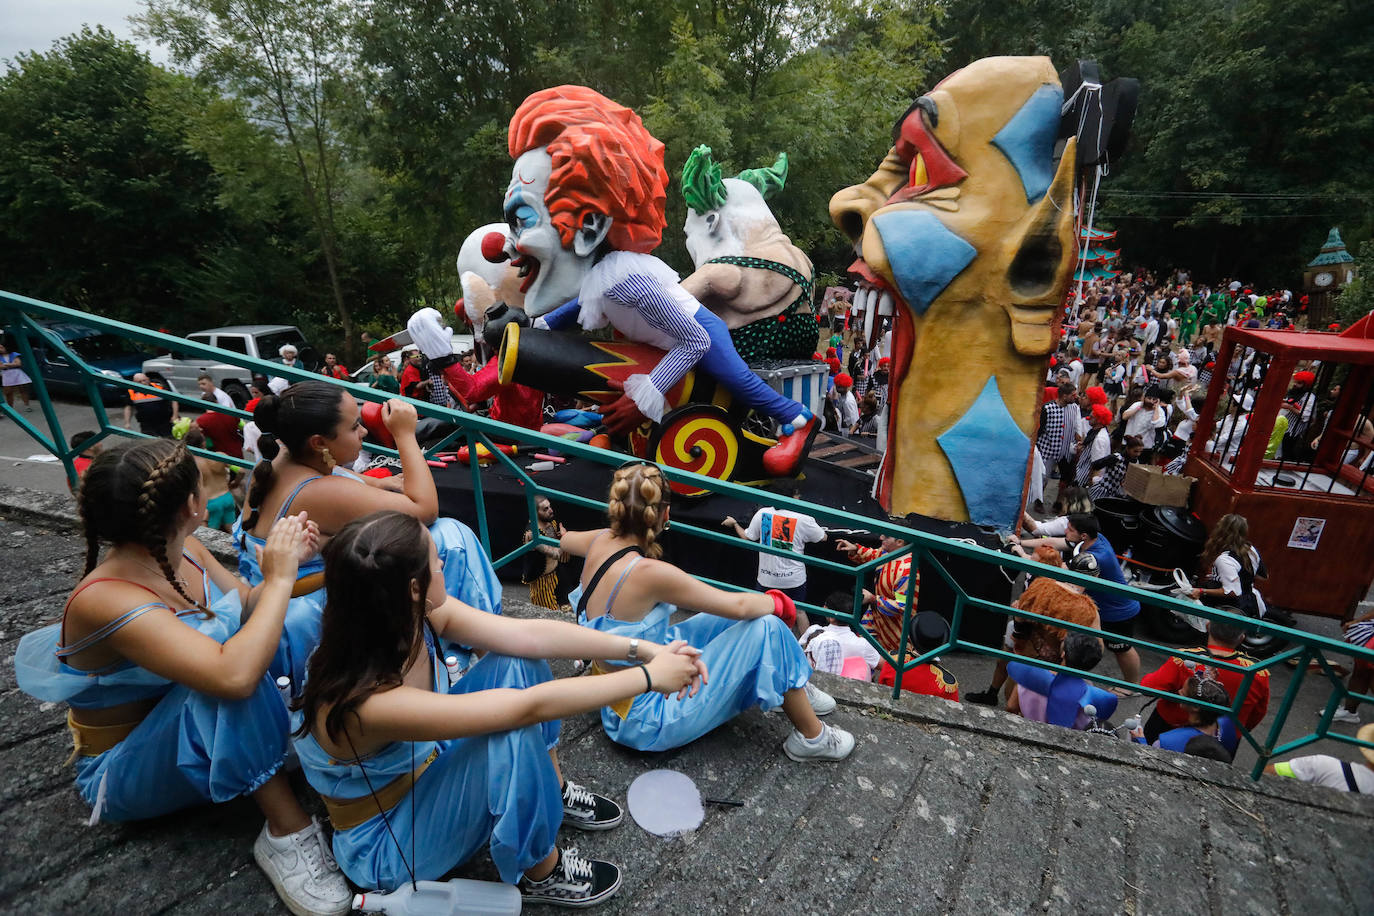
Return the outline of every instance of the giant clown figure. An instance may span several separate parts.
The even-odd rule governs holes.
[[[586,87],[560,86],[534,93],[521,104],[509,125],[508,148],[515,161],[503,208],[513,239],[526,310],[537,326],[558,330],[578,325],[587,332],[610,326],[627,338],[664,349],[667,355],[647,374],[630,375],[622,385],[623,395],[602,410],[612,433],[629,433],[648,419],[660,422],[668,406],[665,396],[694,366],[710,374],[742,403],[782,425],[782,438],[763,455],[764,469],[774,477],[794,473],[819,422],[804,406],[775,392],[746,365],[733,347],[727,325],[681,287],[679,275],[651,253],[659,244],[664,226],[667,183],[663,144],[649,134],[638,115]]]

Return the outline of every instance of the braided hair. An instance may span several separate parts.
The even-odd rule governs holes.
[[[183,444],[163,439],[141,441],[104,450],[94,459],[83,476],[78,493],[78,508],[87,541],[85,575],[89,575],[98,563],[100,543],[105,541],[115,544],[136,543],[148,549],[168,582],[185,601],[208,615],[210,611],[190,595],[176,575],[166,551],[168,536],[178,511],[199,486],[200,473],[193,456]]]
[[[1199,665],[1189,677],[1180,693],[1185,698],[1225,706],[1232,702],[1224,686],[1207,667]],[[1197,725],[1206,727],[1215,724],[1223,713],[1214,709],[1199,707],[1189,707],[1189,713]]]
[[[256,528],[262,504],[271,488],[274,475],[273,460],[277,455],[282,444],[293,458],[299,459],[306,450],[308,440],[315,435],[331,436],[342,418],[342,399],[345,395],[336,385],[323,381],[310,380],[296,383],[284,389],[280,396],[270,395],[261,398],[254,412],[254,422],[262,432],[258,446],[262,459],[253,469],[247,502],[248,514],[241,527],[245,533]]]
[[[613,536],[626,537],[644,542],[644,555],[657,559],[662,553],[662,547],[655,541],[666,525],[670,490],[658,466],[645,462],[625,466],[615,472],[610,489],[607,512],[609,528]]]

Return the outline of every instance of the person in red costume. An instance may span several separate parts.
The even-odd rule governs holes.
[[[1252,667],[1256,662],[1239,650],[1245,634],[1240,628],[1221,621],[1210,621],[1208,625],[1208,642],[1205,647],[1193,648],[1185,651],[1245,667]],[[1191,660],[1175,656],[1170,658],[1157,670],[1144,676],[1139,683],[1143,686],[1176,694],[1193,674],[1197,664]],[[1268,670],[1261,670],[1256,673],[1239,711],[1239,723],[1248,729],[1253,729],[1262,721],[1267,711],[1270,696]],[[1144,726],[1147,741],[1153,742],[1161,733],[1187,724],[1188,707],[1170,700],[1160,699],[1154,711]],[[1222,684],[1229,698],[1234,699],[1243,679],[1243,673],[1226,668],[1211,668],[1210,675]]]

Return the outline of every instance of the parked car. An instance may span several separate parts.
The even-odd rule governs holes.
[[[94,369],[113,379],[129,379],[142,369],[144,362],[152,355],[138,344],[112,333],[105,332],[83,325],[58,322],[40,322],[43,332],[32,340],[38,373],[52,393],[86,396],[81,372],[50,340],[60,341]],[[115,383],[103,382],[98,385],[102,400],[106,405],[119,405],[127,399],[127,388]]]
[[[369,353],[363,364],[350,373],[351,381],[360,384],[371,385],[374,377],[373,360],[375,354]],[[451,336],[453,352],[458,353],[464,353],[472,350],[474,346],[474,336],[470,333],[463,334],[450,332]],[[392,350],[387,356],[393,367],[398,378],[402,371],[401,358],[402,350]]]
[[[322,362],[315,350],[307,344],[301,332],[295,326],[273,325],[249,325],[224,327],[187,334],[187,340],[232,352],[266,360],[277,360],[281,346],[292,344],[298,348],[298,360],[306,370],[317,371]],[[240,408],[248,402],[252,371],[238,366],[175,351],[146,361],[142,370],[150,375],[159,374],[179,393],[189,393],[195,390],[198,376],[208,373],[218,385]]]

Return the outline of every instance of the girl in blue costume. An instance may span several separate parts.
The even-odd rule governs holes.
[[[194,458],[183,446],[155,439],[100,453],[85,473],[77,499],[87,539],[86,573],[68,600],[61,621],[23,637],[15,659],[19,686],[42,701],[68,703],[79,793],[93,809],[91,822],[149,819],[194,805],[251,795],[268,819],[254,846],[254,856],[294,914],[343,914],[351,897],[318,826],[299,805],[281,771],[288,734],[288,715],[275,683],[271,663],[283,638],[283,623],[299,557],[316,551],[317,531],[301,516],[284,517],[268,533],[259,559],[265,581],[251,590],[240,583],[191,535],[205,518],[207,501]],[[101,540],[112,543],[104,561],[97,564]]]
[[[348,524],[325,548],[327,596],[321,637],[295,718],[297,751],[309,782],[324,798],[334,826],[334,851],[346,874],[361,887],[391,890],[412,879],[437,879],[487,845],[503,880],[519,884],[527,901],[585,907],[609,898],[620,885],[619,868],[553,846],[558,828],[565,819],[584,829],[609,829],[622,820],[618,805],[562,780],[553,751],[559,732],[558,719],[651,691],[688,694],[706,677],[696,653],[680,642],[667,646],[593,633],[560,621],[510,619],[477,611],[446,594],[434,540],[413,517],[383,511]],[[609,657],[645,660],[645,666],[608,677],[553,681],[545,657]],[[442,637],[489,651],[455,683],[451,683],[437,645]]]
[[[435,483],[415,435],[417,417],[414,407],[399,399],[386,402],[382,417],[394,438],[403,469],[401,478],[363,478],[346,470],[358,457],[365,434],[356,399],[338,386],[324,381],[304,381],[286,388],[280,396],[263,397],[254,411],[254,420],[263,432],[258,446],[265,459],[254,468],[245,512],[232,531],[239,547],[240,573],[252,585],[262,580],[254,552],[276,519],[304,510],[326,540],[352,520],[380,510],[400,511],[428,525],[443,558],[445,587],[450,595],[484,611],[500,614],[500,585],[474,533],[459,521],[439,517]],[[303,685],[306,662],[319,637],[319,618],[324,603],[322,561],[317,558],[302,565],[288,614],[280,664],[289,671],[297,695]],[[467,665],[466,653],[459,650],[461,664]],[[277,452],[277,440],[285,447]]]
[[[587,558],[582,582],[570,595],[582,626],[602,632],[655,641],[683,640],[702,651],[702,659],[712,674],[711,683],[685,702],[671,703],[650,694],[602,709],[602,722],[607,735],[616,742],[640,750],[661,751],[685,745],[751,707],[781,707],[795,728],[784,743],[784,752],[794,760],[839,760],[851,753],[855,739],[844,730],[821,723],[817,716],[833,711],[836,701],[808,683],[812,670],[796,638],[782,618],[797,613],[783,593],[728,592],[710,587],[675,567],[655,559],[662,551],[656,540],[668,523],[668,487],[658,468],[644,461],[621,467],[614,475],[608,500],[608,529],[568,533],[560,540],[564,550]],[[668,618],[679,606],[703,611],[674,626]],[[613,669],[598,664],[593,670],[603,674]]]

